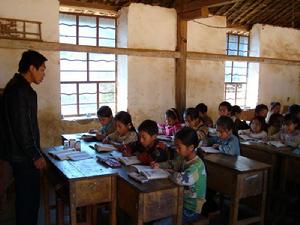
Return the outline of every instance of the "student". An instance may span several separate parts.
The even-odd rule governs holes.
[[[271,102],[270,106],[270,110],[267,114],[266,121],[268,124],[271,115],[274,113],[275,113],[279,114],[281,109],[281,104],[278,102]]]
[[[103,141],[103,143],[106,143],[114,145],[115,147],[119,149],[123,147],[123,145],[126,145],[137,141],[138,137],[134,126],[133,125],[131,116],[128,112],[122,111],[120,111],[115,115],[116,131],[108,135]]]
[[[36,225],[38,222],[38,215],[40,200],[40,183],[42,172],[46,167],[46,162],[41,152],[39,127],[38,124],[38,108],[37,95],[36,91],[32,88],[32,84],[38,85],[44,80],[46,68],[45,62],[47,61],[46,57],[38,52],[31,50],[23,52],[19,65],[18,71],[7,84],[4,90],[3,97],[3,106],[4,110],[3,115],[4,127],[0,127],[5,131],[5,141],[4,146],[7,146],[7,158],[12,166],[14,179],[16,199],[15,198],[16,221],[16,225]],[[3,144],[2,142],[1,151],[3,150]]]
[[[219,116],[221,117],[217,120],[216,127],[217,132],[218,136],[216,137],[211,137],[208,144],[212,146],[213,148],[217,149],[222,153],[232,155],[240,155],[240,147],[238,138],[234,135],[232,133],[234,123],[233,122],[231,118],[227,116]]]
[[[255,111],[255,116],[259,116],[265,118],[267,117],[268,109],[268,107],[267,106],[263,104],[260,104],[256,106]]]
[[[104,140],[108,135],[114,132],[116,128],[115,126],[115,122],[113,117],[111,108],[108,106],[102,106],[98,109],[97,113],[98,119],[101,125],[100,129],[98,130],[90,130],[90,133],[96,133],[96,139],[100,141]]]
[[[251,138],[256,139],[265,139],[267,136],[267,132],[265,131],[266,127],[265,118],[259,116],[255,116],[251,121],[250,125],[250,129],[244,130],[239,131],[239,135],[245,135]]]
[[[139,141],[136,142],[129,145],[124,149],[122,149],[124,157],[125,156],[127,156],[136,155],[141,162],[146,165],[150,165],[151,162],[162,162],[167,160],[168,158],[166,145],[164,143],[157,140],[158,131],[158,127],[156,122],[152,120],[146,120],[142,122],[138,128],[139,137]]]
[[[213,120],[207,115],[208,107],[203,103],[201,103],[196,106],[196,110],[198,111],[200,117],[203,118],[204,123],[207,127],[211,127],[212,129],[213,125]]]
[[[300,119],[300,105],[294,104],[292,105],[290,105],[288,109],[288,113],[290,113],[294,115],[298,118],[299,121]]]
[[[288,114],[284,116],[283,121],[283,127],[281,131],[275,135],[270,138],[273,139],[278,139],[288,146],[293,147],[291,148],[296,148],[300,146],[300,138],[299,121],[297,117],[295,115],[291,114]]]
[[[236,105],[232,107],[231,113],[231,117],[234,123],[234,131],[238,132],[240,130],[244,130],[249,129],[249,127],[246,122],[241,120],[240,117],[242,113],[242,109],[237,105]]]
[[[186,126],[191,128],[195,130],[197,132],[198,140],[200,143],[201,144],[205,144],[207,140],[208,131],[208,127],[205,125],[203,120],[199,115],[198,111],[194,108],[187,108],[184,113],[184,119]]]
[[[172,109],[167,110],[165,114],[165,124],[158,124],[159,129],[161,134],[169,136],[173,136],[176,132],[182,128],[182,126],[180,122],[180,117],[178,111],[174,108],[170,108]]]
[[[205,203],[206,185],[206,173],[205,166],[202,160],[198,157],[196,153],[196,149],[198,145],[198,141],[197,134],[192,128],[186,127],[176,133],[175,138],[175,144],[178,155],[176,159],[172,160],[162,163],[153,163],[152,166],[154,168],[160,168],[169,170],[172,173],[171,178],[176,184],[184,186],[183,203],[183,224],[186,224],[194,222],[199,218],[202,210],[203,204]],[[172,224],[172,218],[167,218],[154,222],[153,225],[167,225]]]
[[[282,126],[283,120],[283,115],[282,115],[278,113],[274,113],[270,116],[268,126],[268,132],[267,130],[268,136],[269,137],[270,137],[278,133],[280,130]]]
[[[220,103],[219,106],[218,110],[219,112],[219,116],[226,116],[230,117],[231,115],[231,113],[232,107],[230,103],[226,101],[224,101]]]

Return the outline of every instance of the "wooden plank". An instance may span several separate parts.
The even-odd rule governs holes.
[[[178,51],[159,50],[147,49],[121,48],[98,47],[94,46],[82,46],[70,44],[65,44],[53,42],[47,42],[18,40],[0,39],[0,48],[9,49],[33,49],[43,51],[62,51],[89,52],[109,54],[128,55],[143,56],[148,57],[171,58],[179,58],[183,55]],[[251,57],[231,56],[223,54],[208,53],[200,52],[187,52],[187,59],[200,60],[223,61],[239,61],[252,62],[272,64],[293,65],[298,66],[300,65],[300,60],[294,60],[274,58],[258,57]]]
[[[113,11],[116,14],[118,9],[119,11],[120,7],[114,6],[107,4],[102,3],[98,1],[99,2],[94,1],[94,2],[81,1],[71,0],[59,0],[61,6],[69,6],[82,7],[98,9]]]
[[[209,12],[208,7],[202,7],[202,8],[191,11],[187,11],[185,12],[179,13],[180,17],[185,20],[190,20],[202,18],[207,18],[209,14]]]
[[[223,5],[227,4],[231,4],[236,1],[230,0],[193,0],[195,1],[185,2],[184,1],[183,7],[181,11],[181,12],[192,11],[197,9],[201,9],[201,8],[206,6],[209,7],[214,7]]]
[[[181,113],[185,110],[186,106],[186,76],[187,46],[187,21],[182,19],[179,15],[177,18],[177,51],[179,51],[181,55],[180,59],[176,59],[176,63],[175,90],[175,97],[176,107],[179,111]]]

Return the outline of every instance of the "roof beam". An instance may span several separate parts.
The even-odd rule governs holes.
[[[121,7],[111,6],[111,5],[100,2],[89,2],[85,1],[67,0],[59,0],[61,6],[65,6],[82,7],[88,8],[101,9],[116,12]]]

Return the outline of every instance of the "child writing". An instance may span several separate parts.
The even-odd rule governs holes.
[[[103,141],[107,136],[115,131],[115,124],[111,108],[108,106],[102,106],[98,109],[97,114],[98,118],[100,125],[101,123],[101,127],[99,130],[95,130],[95,129],[88,131],[91,133],[96,133],[96,139],[99,141]]]
[[[167,160],[168,158],[166,145],[164,143],[157,140],[158,131],[158,127],[156,122],[152,120],[146,120],[142,122],[138,128],[139,137],[139,141],[136,142],[129,145],[124,149],[123,150],[123,155],[126,156],[136,155],[141,162],[145,165],[150,165],[151,162],[162,162]]]
[[[270,116],[269,120],[267,134],[268,132],[268,137],[270,137],[278,133],[280,130],[282,126],[283,120],[283,115],[282,115],[278,113],[274,113]]]
[[[271,139],[278,139],[286,145],[292,147],[292,148],[296,148],[300,146],[300,138],[299,121],[295,114],[288,114],[284,116],[283,122],[283,126],[282,130],[278,133],[271,137]]]
[[[180,121],[180,117],[178,111],[174,108],[170,108],[172,109],[167,110],[165,114],[165,124],[158,124],[159,129],[161,134],[169,136],[173,136],[176,132],[182,128]]]
[[[231,118],[227,116],[220,116],[220,117],[217,121],[216,125],[217,135],[219,136],[210,138],[208,144],[212,146],[213,148],[217,149],[222,153],[232,155],[240,155],[240,147],[238,138],[234,135],[232,134],[233,126],[233,122]]]
[[[207,115],[208,107],[203,103],[198,104],[196,107],[195,107],[199,114],[199,117],[203,118],[204,124],[208,127],[213,127],[213,120]]]
[[[183,224],[191,223],[196,221],[200,216],[205,199],[206,189],[206,173],[204,164],[202,160],[198,157],[196,153],[196,149],[198,145],[198,139],[197,134],[192,128],[186,127],[179,131],[175,135],[175,144],[178,155],[176,159],[172,160],[162,163],[152,163],[152,168],[159,168],[166,169],[172,173],[171,178],[176,184],[184,186],[183,203]],[[160,220],[153,223],[153,225],[160,225],[162,224],[167,225],[172,224],[172,218],[165,218],[167,219]]]
[[[135,129],[132,122],[131,116],[128,112],[122,111],[120,111],[115,115],[116,131],[107,136],[103,141],[103,143],[106,143],[114,145],[117,149],[121,149],[124,145],[132,143],[138,140],[138,137]]]
[[[268,107],[267,106],[263,104],[260,104],[256,106],[255,111],[255,116],[259,116],[265,118],[267,117],[268,109]]]
[[[219,106],[218,110],[219,114],[219,116],[226,116],[230,117],[231,115],[231,113],[232,107],[230,103],[226,101],[224,101],[220,103]]]
[[[250,129],[246,130],[241,130],[239,131],[239,135],[245,135],[249,137],[249,138],[258,139],[265,139],[267,136],[267,132],[265,131],[266,127],[265,118],[263,117],[257,116],[253,118],[250,124]]]
[[[187,108],[184,113],[184,119],[186,126],[191,128],[195,130],[197,134],[198,138],[198,140],[200,143],[201,144],[205,144],[207,140],[208,131],[208,127],[205,125],[203,120],[199,115],[198,111],[194,108]]]

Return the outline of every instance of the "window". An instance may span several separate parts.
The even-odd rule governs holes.
[[[86,116],[91,116],[96,114],[98,108],[103,105],[107,105],[111,107],[113,111],[116,111],[116,74],[117,68],[116,55],[112,54],[103,54],[88,52],[74,52],[60,51],[60,70],[61,92],[61,113],[63,117]],[[107,47],[115,47],[116,43],[116,19],[107,17],[88,15],[61,13],[59,25],[60,39],[60,43]]]
[[[242,107],[246,107],[247,90],[248,74],[248,66],[249,68],[248,62],[232,61],[225,61],[225,100],[229,102],[233,105],[238,105]],[[227,55],[244,56],[249,56],[249,36],[243,35],[233,34],[229,33],[227,36]]]

